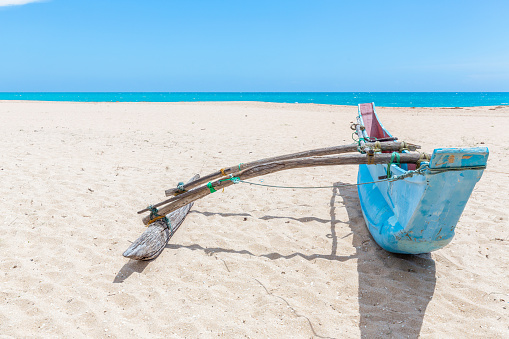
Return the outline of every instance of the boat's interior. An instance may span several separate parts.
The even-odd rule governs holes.
[[[366,132],[369,137],[369,141],[384,140],[382,141],[397,139],[392,137],[380,124],[375,113],[373,103],[366,103],[364,104],[360,104],[359,107],[360,112],[365,128]]]

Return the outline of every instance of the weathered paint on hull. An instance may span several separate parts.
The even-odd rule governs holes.
[[[476,148],[458,148],[436,149],[433,154],[427,169],[423,174],[391,182],[386,181],[370,184],[358,185],[358,191],[362,210],[368,228],[374,239],[381,247],[390,252],[412,254],[427,253],[441,248],[450,243],[454,235],[456,225],[475,185],[482,175],[483,171],[474,167],[485,167],[489,153],[486,147]],[[359,184],[377,181],[386,174],[387,165],[359,165],[358,180]],[[394,164],[390,167],[394,175],[400,175],[407,172]]]

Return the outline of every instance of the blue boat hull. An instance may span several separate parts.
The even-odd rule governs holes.
[[[450,243],[455,233],[455,228],[475,185],[482,175],[489,153],[485,146],[475,148],[454,148],[436,149],[433,153],[430,162],[422,164],[424,170],[414,176],[394,181],[379,180],[387,174],[387,165],[360,165],[358,173],[358,190],[361,207],[368,228],[375,241],[388,252],[411,254],[427,253],[441,248]],[[395,164],[391,166],[392,175],[399,176],[408,172]]]

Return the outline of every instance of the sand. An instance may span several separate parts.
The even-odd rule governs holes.
[[[459,222],[455,239],[445,248],[427,255],[409,256],[389,254],[376,245],[366,229],[355,188],[305,190],[264,188],[240,184],[197,201],[187,219],[158,258],[150,262],[137,262],[124,258],[121,253],[145,230],[137,211],[166,198],[163,192],[196,173],[207,174],[221,168],[265,157],[352,142],[350,126],[358,111],[354,106],[236,102],[222,103],[87,103],[2,101],[0,105],[0,335],[6,337],[126,337],[329,338],[390,337],[401,338],[509,338],[509,184],[508,107],[434,108],[376,108],[386,128],[401,139],[422,145],[428,153],[436,147],[488,145],[490,156],[487,169],[475,189]],[[356,166],[303,169],[281,172],[253,180],[273,185],[318,186],[356,182]]]

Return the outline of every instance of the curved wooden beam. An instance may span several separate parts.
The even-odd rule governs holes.
[[[312,157],[278,161],[253,166],[236,173],[235,176],[242,180],[248,179],[284,170],[299,168],[325,166],[340,165],[377,164],[386,164],[391,162],[391,153],[383,153],[381,154],[368,155],[362,154],[353,154],[323,157]],[[173,201],[167,205],[159,208],[159,214],[166,214],[184,206],[189,203],[202,198],[212,193],[210,187],[217,190],[233,185],[233,181],[226,179],[211,182],[209,186],[205,185],[183,193],[173,198]],[[400,163],[417,163],[422,155],[419,153],[400,153]],[[145,216],[142,221],[146,224],[150,221],[150,216]]]
[[[184,185],[183,189],[187,191],[213,180],[238,172],[243,169],[259,165],[277,161],[295,159],[307,157],[318,156],[334,155],[358,151],[358,144],[348,144],[350,145],[345,145],[323,148],[295,153],[274,157],[259,160],[226,168],[221,171],[217,171],[200,178],[197,180]],[[391,152],[400,150],[403,146],[403,142],[398,142],[391,141],[387,142],[381,142],[381,150]],[[165,196],[175,196],[153,206],[158,207],[177,200],[179,189],[177,188],[173,188],[165,191]],[[421,148],[421,146],[407,143],[405,145],[411,152]],[[364,149],[372,150],[375,146],[375,143],[368,142],[363,144]],[[148,209],[142,209],[136,213],[140,214],[148,211]]]

